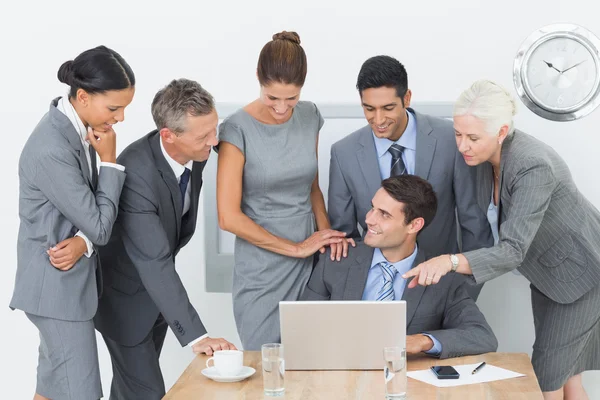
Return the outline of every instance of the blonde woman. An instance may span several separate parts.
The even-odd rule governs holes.
[[[495,246],[467,252],[455,256],[443,255],[423,263],[405,275],[415,277],[408,286],[436,284],[442,276],[451,271],[473,276],[473,282],[482,283],[515,269],[531,282],[531,294],[536,337],[533,347],[532,362],[545,399],[587,399],[580,377],[583,371],[600,369],[600,213],[577,189],[567,165],[551,147],[529,135],[514,128],[513,117],[516,111],[514,100],[506,90],[493,82],[482,80],[476,82],[460,95],[454,110],[454,123],[457,145],[467,164],[477,168],[478,204],[484,210],[492,209],[488,216],[492,229],[497,232]],[[510,297],[510,287],[505,291]]]

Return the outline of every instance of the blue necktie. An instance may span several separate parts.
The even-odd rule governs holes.
[[[396,269],[393,265],[385,261],[378,264],[381,267],[383,275],[383,286],[379,291],[377,301],[391,301],[395,300],[394,290],[393,285],[394,278],[398,271]]]
[[[182,215],[183,213],[185,201],[185,195],[187,188],[191,172],[190,169],[186,168],[185,169],[180,178],[179,185],[179,186],[181,193],[181,203]]]
[[[390,175],[391,177],[401,175],[407,173],[405,164],[402,159],[402,154],[404,150],[404,147],[395,143],[389,147],[388,151],[392,157]]]

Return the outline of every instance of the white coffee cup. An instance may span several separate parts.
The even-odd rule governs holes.
[[[221,376],[237,376],[241,372],[243,365],[243,352],[238,350],[220,350],[214,352],[213,357],[209,358],[206,362],[206,367],[210,368],[209,362],[212,360],[215,368]]]

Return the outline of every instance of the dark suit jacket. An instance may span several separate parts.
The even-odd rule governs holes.
[[[195,230],[199,196],[202,184],[202,173],[205,163],[194,163],[189,184],[191,184],[191,198],[190,209],[182,219],[181,194],[176,177],[161,151],[158,132],[154,131],[127,147],[118,158],[118,162],[126,167],[127,175],[121,197],[118,217],[109,243],[99,250],[104,275],[104,293],[100,300],[95,322],[98,330],[119,343],[130,346],[140,343],[151,330],[159,314],[162,314],[182,346],[205,334],[206,330],[194,308],[190,303],[187,293],[175,268],[175,257],[181,248],[187,244]]]
[[[407,304],[407,335],[427,333],[435,337],[442,345],[441,359],[497,351],[497,339],[482,314],[466,291],[466,279],[460,274],[448,274],[436,285],[425,287],[419,285],[412,289],[405,289],[402,298]],[[321,257],[310,278],[301,300],[361,300],[362,298],[372,260],[374,249],[359,241],[355,248],[350,249],[348,257],[338,262],[330,260],[329,256]],[[418,251],[414,267],[426,259],[422,251]]]

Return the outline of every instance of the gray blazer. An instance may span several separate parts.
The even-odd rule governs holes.
[[[19,215],[21,220],[17,243],[17,268],[14,292],[10,306],[38,316],[71,321],[87,321],[93,318],[97,308],[98,295],[97,282],[102,281],[96,254],[89,258],[82,256],[68,272],[53,268],[45,251],[81,230],[96,247],[107,243],[117,216],[119,198],[126,173],[114,168],[101,168],[96,191],[93,187],[85,152],[79,135],[68,118],[56,108],[59,98],[52,100],[48,113],[43,116],[23,148],[19,162]]]
[[[402,298],[407,304],[407,334],[427,333],[435,337],[442,345],[441,358],[445,358],[493,352],[497,349],[497,340],[491,328],[473,300],[466,291],[466,278],[458,274],[449,274],[441,279],[438,284],[426,287],[419,285],[411,289],[405,289]],[[320,258],[301,297],[301,300],[361,300],[363,294],[372,260],[374,249],[359,241],[348,257],[338,261],[331,261],[328,255]],[[419,250],[413,266],[417,265],[426,259],[424,253]]]
[[[567,165],[552,148],[540,141],[520,131],[516,131],[503,142],[501,157],[499,215],[499,243],[493,247],[464,253],[473,271],[473,278],[479,283],[492,279],[516,268],[538,289],[548,297],[559,303],[572,303],[600,283],[600,213],[577,189]],[[486,163],[476,166],[478,191],[477,199],[480,208],[486,211],[490,203],[493,174],[491,164]]]
[[[409,108],[408,110],[416,117],[417,130],[415,174],[431,183],[437,195],[438,205],[436,216],[428,227],[419,234],[418,241],[420,247],[427,254],[433,256],[458,252],[456,217],[455,210],[457,210],[460,223],[463,251],[472,250],[493,245],[493,239],[486,215],[477,206],[475,194],[475,174],[465,163],[463,158],[457,149],[452,122],[447,120],[418,113]],[[335,143],[331,149],[331,154],[328,199],[328,212],[333,229],[347,232],[349,237],[359,237],[358,224],[366,231],[365,217],[371,206],[371,200],[381,185],[381,176],[371,127],[367,125]]]
[[[202,184],[202,172],[206,162],[193,164],[191,176],[190,209],[182,219],[181,194],[177,180],[160,148],[160,134],[155,130],[128,146],[117,159],[127,168],[127,176],[121,197],[119,215],[110,242],[100,252],[104,274],[104,290],[95,319],[96,328],[105,335],[126,346],[137,345],[148,335],[161,312],[182,346],[205,334],[206,330],[191,302],[175,268],[175,258],[180,249],[188,243],[195,231],[199,196]]]

